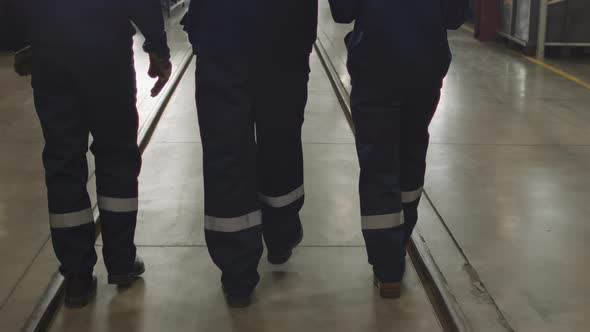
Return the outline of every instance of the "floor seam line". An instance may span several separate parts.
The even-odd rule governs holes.
[[[2,311],[10,299],[14,294],[16,290],[21,283],[24,279],[32,267],[37,258],[40,256],[42,251],[46,244],[50,241],[51,237],[49,236],[42,244],[31,261],[27,266],[23,272],[19,277],[17,281],[14,286],[0,305],[0,312]]]
[[[444,219],[428,193],[427,190],[424,190],[424,196],[432,208],[437,218],[442,225],[448,235],[461,256],[475,274],[479,283],[483,288],[496,310],[498,316],[502,323],[505,324],[509,331],[515,331],[504,313],[500,308],[496,301],[481,278],[480,279],[479,273],[475,267],[468,258],[464,250],[461,246],[453,233],[452,233],[450,228]]]
[[[430,143],[430,145],[464,146],[478,146],[501,147],[590,147],[590,144],[495,144],[489,143],[491,144],[485,143],[462,143],[442,142],[437,143]]]
[[[207,248],[207,245],[203,244],[203,245],[194,244],[196,245],[182,245],[184,244],[175,245],[146,245],[139,244],[135,246],[138,248]],[[300,245],[296,248],[364,248],[366,245]],[[103,247],[103,244],[96,244],[95,247]]]
[[[303,145],[353,145],[356,143],[352,142],[302,142]],[[202,144],[202,142],[181,141],[155,141],[154,144]]]

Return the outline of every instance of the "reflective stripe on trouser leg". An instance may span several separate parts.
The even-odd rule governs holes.
[[[257,269],[258,264],[263,251],[261,228],[261,211],[256,211],[243,216],[232,218],[221,218],[209,216],[205,216],[205,236],[209,252],[213,261],[222,271],[222,282],[224,290],[228,293],[236,296],[249,295],[258,283],[260,278]]]
[[[421,198],[423,192],[423,188],[422,187],[413,191],[402,191],[401,195],[402,199],[402,203],[411,203]]]
[[[401,213],[391,213],[393,214],[380,215],[366,216],[362,216],[361,220],[362,224],[362,230],[375,230],[392,228],[397,227],[403,225],[403,220],[401,217]]]
[[[205,216],[205,229],[211,231],[227,233],[239,232],[256,226],[261,225],[261,211],[256,211],[249,214],[238,217],[232,218],[222,218],[209,216]]]
[[[259,197],[263,204],[263,229],[264,239],[269,253],[280,253],[288,251],[300,239],[302,232],[302,226],[299,213],[304,201],[304,186],[302,185],[286,195],[275,197],[271,197],[259,194]]]
[[[93,216],[92,209],[88,208],[83,210],[75,212],[58,214],[53,213],[49,215],[50,224],[51,228],[71,228],[80,226],[94,222]]]
[[[99,209],[112,212],[133,212],[138,210],[138,197],[132,198],[118,198],[102,196],[98,196],[98,203]]]
[[[138,202],[138,198],[117,198],[105,196],[99,196],[98,201],[101,223],[103,243],[103,252],[104,260],[108,273],[117,275],[129,273],[131,267],[135,259],[137,250],[134,241],[137,218]]]
[[[282,208],[287,206],[295,202],[304,196],[305,193],[303,185],[285,195],[281,196],[274,197],[263,195],[261,192],[259,195],[260,200],[266,205],[273,208]]]
[[[97,256],[94,248],[95,236],[95,225],[92,210],[88,208],[80,211],[68,213],[50,213],[51,238],[55,254],[61,264],[59,270],[65,277],[72,274],[81,275],[86,275],[92,272],[94,266],[97,260]]]

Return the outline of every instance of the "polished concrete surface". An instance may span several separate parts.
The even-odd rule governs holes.
[[[2,154],[0,162],[0,308],[1,311],[9,296],[31,262],[48,239],[48,229],[43,167],[39,159],[42,147],[42,135],[34,110],[29,80],[15,77],[12,71],[12,58],[6,55],[0,57],[0,79],[2,83],[1,94],[1,109],[0,150]]]
[[[289,263],[283,266],[271,266],[263,260],[259,269],[262,277],[253,306],[245,310],[231,310],[225,305],[219,282],[220,274],[211,261],[205,246],[203,228],[202,158],[194,100],[194,76],[188,73],[179,86],[145,153],[140,196],[140,219],[137,231],[138,250],[148,263],[144,279],[125,292],[105,285],[106,274],[101,264],[97,268],[100,284],[96,303],[82,310],[61,309],[52,327],[52,331],[159,331],[172,329],[178,331],[360,331],[438,331],[440,327],[419,280],[411,265],[404,283],[404,297],[395,301],[381,299],[372,285],[372,275],[361,236],[357,191],[358,166],[352,137],[344,116],[321,65],[314,55],[312,62],[311,92],[304,130],[304,142],[306,185],[306,203],[302,213],[306,238]]]
[[[225,303],[219,284],[219,273],[212,265],[206,248],[185,246],[177,247],[142,247],[140,251],[146,259],[148,270],[144,278],[129,289],[121,291],[104,283],[106,276],[103,269],[99,270],[100,285],[96,302],[81,310],[61,309],[50,331],[105,331],[152,332],[168,331],[213,331],[217,332],[234,331],[246,332],[271,331],[384,331],[441,331],[423,295],[423,291],[413,270],[409,271],[405,284],[406,295],[398,301],[389,301],[381,299],[372,287],[372,276],[366,265],[366,254],[364,248],[346,247],[331,247],[323,248],[303,247],[298,250],[289,264],[279,268],[263,263],[259,269],[262,279],[255,296],[255,304],[247,309],[229,309]]]
[[[587,331],[590,327],[590,289],[586,283],[590,258],[589,191],[590,147],[590,90],[525,59],[499,44],[480,44],[462,29],[449,35],[455,59],[445,81],[441,105],[431,128],[432,136],[426,189],[429,200],[422,201],[419,231],[473,331]],[[412,269],[408,274],[405,297],[398,301],[381,301],[372,290],[357,219],[356,179],[358,175],[352,136],[318,60],[314,56],[309,105],[304,132],[306,162],[307,200],[302,214],[307,236],[290,264],[278,269],[261,263],[262,280],[254,307],[243,311],[228,310],[222,300],[217,273],[204,248],[202,224],[202,186],[199,137],[194,106],[194,81],[185,78],[170,104],[147,151],[142,178],[140,223],[136,238],[149,269],[143,281],[122,293],[107,285],[103,265],[96,266],[100,279],[97,302],[84,310],[61,310],[52,331],[160,331],[165,329],[237,331],[289,329],[364,331],[431,331],[440,329]],[[57,267],[48,236],[44,188],[40,158],[42,138],[33,107],[28,79],[18,78],[11,73],[11,57],[0,55],[0,251],[0,331],[17,331],[29,315]],[[319,40],[323,43],[345,87],[350,89],[343,38],[351,27],[332,23],[326,0],[321,0]],[[139,87],[138,102],[143,123],[149,117],[154,101],[146,96],[150,85],[144,74],[147,64],[145,55],[137,49]],[[587,60],[546,59],[548,63],[589,83],[590,72]],[[187,49],[184,33],[177,28],[177,17],[171,21],[171,42],[176,53]]]
[[[0,160],[0,331],[16,331],[20,328],[32,312],[57,268],[57,262],[53,255],[50,241],[43,168],[41,161],[41,153],[43,146],[43,139],[38,119],[35,112],[29,78],[22,78],[13,73],[12,66],[13,56],[4,52],[0,57],[0,150],[2,156]],[[150,98],[148,93],[155,81],[147,76],[148,58],[141,48],[143,37],[139,35],[135,37],[135,60],[138,82],[138,105],[141,129],[145,126],[159,98]],[[180,18],[177,14],[167,21],[173,65],[178,69],[180,62],[190,49],[187,44],[185,35],[177,25]],[[94,184],[90,180],[88,189],[93,189]],[[89,170],[93,173],[93,162]],[[92,162],[92,154],[87,156]]]
[[[572,75],[576,78],[590,84],[590,47],[588,47],[584,53],[581,49],[570,49],[568,53],[565,49],[561,53],[555,52],[558,54],[550,54],[542,61],[560,70],[562,70]]]
[[[590,90],[531,62],[498,44],[482,44],[473,39],[465,30],[449,33],[454,59],[449,74],[445,80],[441,104],[431,127],[432,145],[430,149],[426,191],[433,204],[424,201],[421,208],[429,222],[419,226],[426,241],[441,240],[430,247],[444,250],[440,236],[446,229],[430,222],[441,217],[453,236],[446,242],[456,241],[460,247],[433,253],[439,264],[452,264],[451,256],[467,259],[464,274],[479,276],[480,280],[473,280],[473,291],[487,292],[508,325],[516,331],[587,331],[590,327],[590,288],[587,284],[588,266],[590,255],[590,227],[589,220],[590,182],[587,175],[590,166]],[[351,88],[344,64],[346,55],[342,40],[350,26],[332,24],[326,1],[321,1],[320,38],[346,87]],[[587,80],[588,69],[587,61],[572,64],[548,59],[549,63]],[[467,319],[485,327],[474,330],[485,331],[490,324],[477,322],[478,314],[469,306],[477,295],[464,303],[463,313],[473,315]],[[459,274],[443,265],[441,269],[454,294],[466,293],[465,289],[453,289],[453,283]]]
[[[586,331],[590,326],[588,311],[590,290],[587,286],[588,261],[590,244],[586,239],[590,236],[589,216],[590,184],[587,175],[590,168],[590,90],[495,46],[481,45],[460,31],[451,34],[455,62],[446,80],[441,107],[432,125],[432,146],[429,156],[429,172],[426,189],[433,203],[508,322],[517,331]],[[462,102],[477,96],[473,103]]]

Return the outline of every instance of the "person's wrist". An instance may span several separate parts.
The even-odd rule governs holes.
[[[21,48],[14,52],[15,55],[21,55],[30,51],[31,49],[31,45],[28,45]]]
[[[150,55],[154,57],[158,62],[164,63],[169,62],[170,58],[170,54],[168,53],[150,52]]]
[[[159,67],[163,69],[167,69],[171,67],[171,63],[169,59],[169,57],[164,57],[156,53],[150,53],[150,61],[152,62]]]

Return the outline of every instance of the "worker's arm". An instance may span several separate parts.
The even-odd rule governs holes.
[[[149,53],[150,65],[148,75],[153,78],[158,78],[154,86],[151,90],[151,96],[154,97],[160,93],[170,78],[172,70],[172,65],[170,61],[170,51],[164,26],[164,20],[159,0],[127,0],[129,4],[130,18],[136,25],[145,37],[143,48],[145,52]]]
[[[11,48],[14,52],[18,52],[23,50],[30,46],[30,42],[28,32],[27,20],[23,17],[12,17],[20,21],[12,24],[13,38]]]
[[[191,0],[189,7],[189,9],[183,17],[179,23],[183,26],[183,30],[189,34],[189,40],[192,33],[192,27],[197,26],[197,20],[199,19],[199,15],[201,7],[201,0]]]
[[[344,23],[344,24],[353,22],[357,18],[359,14],[360,8],[360,0],[329,0],[329,2],[333,18],[336,23]]]
[[[28,25],[29,21],[28,17],[29,15],[29,0],[8,0],[5,4],[7,12],[7,16],[9,25],[9,31],[11,31],[11,42],[10,46],[12,50],[16,52],[29,46],[29,27]]]
[[[12,31],[10,48],[14,51],[14,69],[16,73],[22,76],[29,76],[32,72],[32,50],[30,44],[30,36],[29,38],[30,25],[29,14],[30,16],[29,0],[10,0],[6,3],[9,22],[9,31]]]
[[[469,8],[469,4],[468,0],[444,0],[443,3],[443,12],[447,29],[456,30],[458,29],[466,22],[468,14]]]
[[[159,0],[127,0],[129,4],[130,18],[144,35],[145,41],[143,48],[147,53],[154,54],[161,58],[168,60],[170,57],[170,50],[168,46],[164,24],[164,20]]]

